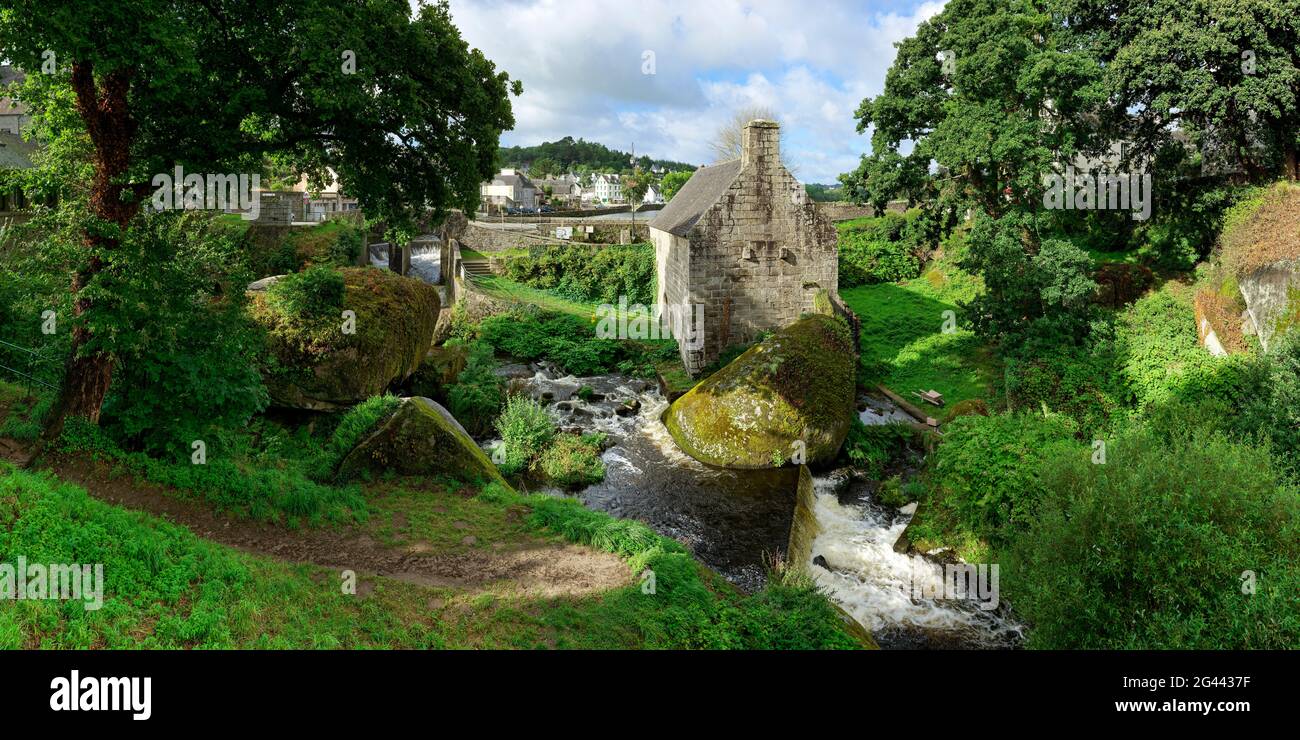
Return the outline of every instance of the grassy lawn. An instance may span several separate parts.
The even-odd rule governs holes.
[[[493,275],[475,278],[475,284],[487,294],[503,300],[536,305],[544,309],[572,315],[584,319],[592,319],[596,312],[596,304],[578,301],[561,296],[548,291],[529,287],[500,276]]]
[[[698,564],[679,543],[660,537],[639,523],[616,520],[567,499],[520,495],[493,485],[482,491],[376,489],[377,508],[395,521],[399,512],[405,520],[380,535],[396,544],[415,539],[432,545],[437,553],[463,547],[466,535],[513,546],[536,547],[566,541],[617,554],[627,562],[629,577],[649,568],[655,572],[655,588],[649,594],[632,576],[625,585],[593,593],[546,598],[514,590],[509,584],[472,590],[421,585],[361,574],[356,595],[342,592],[339,571],[246,554],[200,538],[183,527],[99,501],[49,473],[24,472],[0,462],[0,554],[6,562],[22,554],[29,563],[102,563],[105,582],[102,608],[88,611],[80,601],[22,600],[0,611],[0,648],[437,648],[854,647],[830,604],[807,584],[775,582],[761,593],[745,597]]]
[[[908,399],[912,391],[934,388],[943,394],[948,404],[971,398],[989,398],[997,375],[996,363],[990,350],[982,345],[971,332],[960,328],[950,333],[942,333],[946,311],[953,311],[959,318],[957,302],[972,297],[978,286],[971,277],[938,264],[916,279],[904,282],[860,286],[842,291],[841,295],[862,321],[862,362],[865,382],[881,383]]]

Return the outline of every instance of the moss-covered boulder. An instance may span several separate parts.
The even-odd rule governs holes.
[[[414,397],[402,399],[402,404],[344,457],[337,470],[339,479],[348,480],[366,472],[377,475],[389,470],[401,475],[443,476],[468,481],[490,481],[505,482],[496,467],[465,430],[445,408],[429,398]]]
[[[437,289],[423,282],[371,267],[340,269],[318,268],[250,285],[250,314],[266,330],[267,358],[265,378],[272,403],[280,407],[330,411],[348,408],[405,380],[420,366],[430,347],[439,308]]]
[[[1267,350],[1274,337],[1287,333],[1300,324],[1300,186],[1289,183],[1279,183],[1239,203],[1229,211],[1220,240],[1222,265],[1227,273],[1223,289],[1231,300],[1236,298],[1231,288],[1236,288],[1244,302],[1247,318],[1262,347]],[[1204,338],[1206,328],[1203,324],[1201,333]]]
[[[411,395],[432,398],[441,400],[445,398],[447,388],[456,381],[457,376],[466,368],[468,360],[467,346],[462,345],[448,347],[444,346],[431,347],[418,369],[410,376],[407,386]]]
[[[781,465],[794,458],[797,440],[804,443],[808,465],[833,460],[848,432],[853,413],[854,393],[854,360],[850,335],[842,320],[822,315],[811,315],[794,323],[753,347],[672,403],[663,420],[678,446],[700,462],[730,468],[761,468]]]

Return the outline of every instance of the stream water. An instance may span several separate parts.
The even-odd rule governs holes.
[[[796,498],[797,468],[749,471],[724,470],[701,464],[680,451],[659,419],[668,404],[653,383],[616,375],[581,378],[561,374],[547,365],[511,365],[498,369],[516,392],[524,392],[545,403],[562,431],[607,433],[613,444],[602,454],[607,470],[605,481],[577,493],[586,506],[620,517],[636,519],[689,546],[700,560],[742,589],[752,592],[764,586],[767,558],[787,549]],[[821,530],[812,547],[821,565],[809,564],[814,578],[840,606],[875,634],[882,647],[933,647],[952,648],[1013,647],[1019,640],[1019,627],[1005,616],[1006,606],[988,613],[969,601],[913,598],[913,579],[940,579],[943,567],[927,559],[895,553],[892,547],[910,518],[912,506],[899,511],[874,503],[875,483],[844,469],[816,476],[815,515]],[[863,398],[858,406],[863,423],[886,423],[910,419],[884,399]],[[585,385],[593,390],[586,400],[576,395]],[[483,440],[485,448],[496,440]]]

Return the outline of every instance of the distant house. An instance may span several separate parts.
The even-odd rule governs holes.
[[[306,221],[325,221],[333,214],[359,210],[358,199],[343,192],[336,172],[331,168],[327,168],[330,181],[320,190],[312,189],[305,174],[293,188],[294,191],[304,193],[303,216]]]
[[[35,143],[24,141],[21,137],[0,129],[0,171],[29,169],[33,167],[33,157],[38,147]],[[29,208],[35,205],[34,198],[20,188],[0,190],[0,228],[6,224],[23,222],[30,218]]]
[[[642,199],[642,205],[657,205],[665,202],[662,192],[657,185],[650,185],[647,189]]]
[[[703,335],[678,344],[686,370],[694,375],[718,359],[726,346],[754,341],[762,332],[786,326],[818,308],[818,296],[838,306],[837,236],[835,227],[808,196],[804,187],[780,162],[778,123],[755,119],[744,128],[742,158],[697,170],[682,188],[650,223],[650,236],[656,250],[657,300],[668,316],[674,311],[703,311]]]
[[[589,199],[599,203],[614,204],[626,204],[626,199],[623,190],[621,177],[616,174],[597,174],[593,176]]]
[[[546,194],[546,202],[555,205],[577,205],[581,202],[582,194],[582,186],[575,180],[563,176],[559,178],[538,180],[534,182],[541,192]]]
[[[482,203],[500,208],[524,208],[535,209],[538,205],[538,188],[528,177],[514,169],[507,168],[501,170],[492,180],[481,184],[480,194]]]
[[[28,110],[25,106],[9,97],[0,97],[0,171],[31,169],[34,165],[33,160],[38,147],[35,142],[24,140],[23,135],[28,132],[31,120]],[[0,226],[17,221],[24,221],[29,217],[28,210],[33,205],[32,198],[19,188],[0,190]],[[23,79],[23,73],[10,65],[0,65],[0,88]]]
[[[21,136],[30,124],[31,119],[28,109],[22,104],[9,97],[0,97],[0,132],[7,132],[16,136]],[[25,76],[21,71],[9,65],[0,65],[0,90],[15,82],[21,82]]]

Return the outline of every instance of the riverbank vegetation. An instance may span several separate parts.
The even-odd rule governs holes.
[[[1212,101],[1181,72],[1157,81],[1142,66],[1173,37],[1185,53],[1170,68],[1201,58],[1195,44],[1222,33],[1225,25],[1201,23],[1195,9],[1171,3],[1159,29],[1137,5],[1101,15],[1072,5],[1069,24],[1050,23],[1036,8],[953,1],[902,44],[882,94],[864,101],[858,112],[860,130],[873,132],[873,150],[844,181],[847,192],[883,211],[890,199],[910,199],[919,215],[893,217],[894,239],[881,220],[840,226],[843,296],[863,321],[862,384],[883,382],[901,393],[934,386],[951,402],[980,398],[985,412],[951,419],[910,492],[919,507],[904,536],[913,551],[946,550],[969,561],[1001,563],[1004,598],[1028,627],[1027,645],[1040,648],[1294,648],[1300,645],[1299,560],[1294,556],[1300,515],[1293,413],[1297,374],[1293,338],[1263,352],[1257,337],[1233,334],[1243,311],[1232,256],[1294,242],[1294,218],[1257,217],[1275,178],[1295,180],[1295,104],[1282,116],[1243,117],[1227,108],[1257,105],[1238,96],[1253,79],[1230,70]],[[1071,209],[1050,206],[1050,186],[1070,163],[1084,173],[1086,160],[1095,172],[1147,178],[1146,202]],[[1225,167],[1208,166],[1207,130],[1230,126],[1260,144]],[[1221,298],[1233,354],[1215,356],[1200,341],[1207,301],[1196,294]],[[903,254],[924,255],[921,277],[878,270]],[[1011,28],[1036,28],[1040,43]],[[907,229],[910,223],[936,225],[931,233]],[[916,233],[924,240],[918,249],[904,248]],[[1146,115],[1174,123],[1151,128]]]

